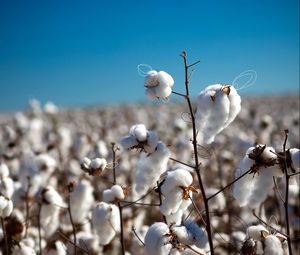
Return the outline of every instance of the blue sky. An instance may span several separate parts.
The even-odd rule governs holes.
[[[167,71],[175,78],[175,91],[183,91],[183,69],[182,60],[178,55],[185,48],[191,61],[199,59],[203,62],[196,67],[191,86],[191,93],[195,96],[207,85],[215,83],[231,83],[239,73],[251,69],[257,73],[257,80],[253,86],[241,90],[242,95],[293,93],[299,91],[299,1],[289,0],[217,1],[213,0],[199,1],[185,1],[181,0],[165,1],[55,1],[30,1],[0,0],[0,111],[23,109],[30,98],[36,98],[44,102],[49,100],[61,106],[82,106],[98,104],[109,104],[147,101],[144,95],[143,78],[137,73],[137,65],[143,63],[149,64],[155,69]]]

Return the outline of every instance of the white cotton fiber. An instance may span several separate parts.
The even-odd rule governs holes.
[[[159,71],[159,72],[153,70],[148,72],[145,78],[146,95],[151,99],[159,98],[163,99],[169,97],[172,92],[172,88],[174,84],[174,81],[172,77],[167,73],[163,71]]]
[[[146,234],[144,242],[145,244],[145,255],[168,255],[172,248],[172,245],[169,243],[170,239],[168,235],[170,231],[168,227],[165,223],[159,222],[160,223],[155,223],[151,225]]]
[[[158,180],[161,174],[166,171],[167,167],[168,160],[170,156],[170,152],[165,145],[161,142],[159,142],[155,151],[151,154],[142,153],[139,159],[137,164],[137,168],[135,178],[135,184],[136,182],[135,190],[140,196],[145,194],[149,188],[154,186]]]
[[[101,245],[106,245],[110,243],[115,236],[120,230],[120,214],[119,210],[117,206],[112,204],[108,204],[104,202],[101,202],[97,204],[93,210],[92,215],[92,223],[95,231],[98,237],[99,243]]]
[[[300,150],[295,148],[290,149],[289,151],[291,158],[292,167],[293,167],[295,171],[300,171]]]
[[[108,203],[110,202],[114,202],[116,200],[123,200],[125,197],[124,192],[121,186],[117,185],[113,185],[110,189],[107,189],[103,191],[103,201]]]
[[[196,126],[202,141],[198,141],[201,143],[209,144],[213,142],[216,135],[229,125],[235,118],[239,112],[241,108],[240,104],[241,100],[235,89],[231,86],[224,86],[220,84],[216,84],[209,86],[202,91],[200,93],[197,98],[197,110],[195,116]]]
[[[256,241],[261,241],[263,239],[262,232],[268,234],[269,234],[269,231],[262,225],[254,225],[256,226],[251,226],[247,228],[247,237],[248,239],[251,238]]]
[[[5,196],[0,195],[0,217],[4,218],[9,217],[13,210],[13,205],[12,201],[8,198],[4,197]]]
[[[282,245],[280,241],[277,237],[273,235],[270,235],[266,237],[264,243],[265,246],[264,251],[264,255],[284,255],[284,251],[282,247]]]
[[[165,180],[161,187],[161,191],[164,198],[160,207],[162,214],[166,215],[170,215],[176,213],[179,209],[183,200],[185,200],[183,197],[184,193],[184,189],[189,187],[192,183],[193,182],[193,178],[191,174],[187,170],[179,168],[173,171],[169,171]]]
[[[137,141],[142,142],[146,141],[147,139],[147,130],[145,126],[146,125],[140,124],[136,124],[138,125],[134,125],[130,130],[130,135],[135,137]]]

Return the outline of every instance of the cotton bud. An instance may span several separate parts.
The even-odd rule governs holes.
[[[92,223],[94,227],[94,229],[98,237],[100,246],[101,245],[106,245],[110,243],[115,236],[120,230],[120,213],[118,207],[112,204],[108,204],[104,202],[99,202],[93,210],[92,215]]]
[[[180,207],[183,200],[189,200],[190,191],[195,191],[195,189],[191,189],[191,185],[193,181],[193,177],[187,170],[179,168],[173,171],[167,172],[167,176],[163,183],[161,187],[161,191],[164,197],[164,198],[160,207],[162,214],[167,215],[173,214],[177,212]]]
[[[250,238],[256,241],[260,241],[264,239],[265,236],[269,235],[269,231],[262,225],[257,225],[255,226],[251,226],[247,228],[247,236],[248,240]]]
[[[135,184],[136,182],[135,191],[140,195],[144,195],[150,187],[154,186],[157,181],[162,173],[166,171],[167,167],[168,160],[170,156],[170,152],[165,145],[161,142],[159,142],[156,149],[153,153],[149,155],[145,153],[141,154],[137,164],[137,168],[135,178]]]
[[[110,189],[107,189],[103,191],[103,201],[109,203],[111,202],[123,200],[125,197],[124,190],[121,186],[117,185],[113,185]]]
[[[198,94],[197,103],[197,109],[195,117],[196,126],[200,136],[201,142],[208,144],[212,143],[214,140],[216,135],[228,126],[235,118],[240,111],[241,107],[241,99],[234,87],[220,84],[211,85],[206,88]]]
[[[172,245],[168,242],[170,242],[170,231],[168,227],[165,223],[159,222],[160,223],[155,223],[151,225],[146,234],[145,239],[145,255],[168,255],[172,248]]]
[[[5,196],[0,195],[0,217],[4,218],[9,217],[13,210],[13,205],[12,201],[8,198],[4,197]]]
[[[174,84],[174,81],[172,77],[167,73],[163,71],[158,72],[154,70],[148,72],[145,78],[146,95],[151,99],[159,98],[163,99],[169,97],[172,92],[172,88]]]

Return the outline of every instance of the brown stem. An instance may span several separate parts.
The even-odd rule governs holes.
[[[125,205],[122,205],[122,208],[124,208],[132,205],[135,204],[140,201],[146,197],[157,188],[155,187],[152,189],[144,195],[138,199],[134,201],[121,201],[124,202],[129,203]]]
[[[71,208],[70,195],[70,191],[68,194],[68,212],[70,220],[72,227],[74,242],[74,255],[77,255],[77,243],[76,230],[72,215]]]
[[[136,205],[151,206],[160,206],[160,204],[145,203],[130,201],[129,201],[124,200],[120,202],[125,203],[127,203],[131,205]],[[122,205],[122,209],[123,208],[128,205]]]
[[[290,177],[288,173],[287,159],[286,142],[287,144],[288,134],[288,130],[285,130],[285,139],[283,144],[284,160],[285,161],[284,168],[286,184],[284,205],[285,211],[285,217],[287,236],[287,241],[288,245],[289,253],[291,255],[293,254],[292,249],[290,235],[290,229],[289,216],[288,209],[289,191],[289,179]]]
[[[42,255],[42,245],[41,230],[41,223],[40,219],[41,215],[41,211],[42,205],[40,200],[38,203],[38,216],[37,214],[38,222],[38,230],[39,246],[39,255]]]
[[[185,73],[185,80],[186,98],[191,116],[193,133],[193,142],[192,140],[193,145],[195,160],[195,170],[197,175],[198,181],[203,198],[204,206],[205,206],[206,226],[211,255],[214,255],[214,249],[212,235],[210,219],[208,201],[206,195],[205,190],[202,179],[200,173],[200,165],[198,157],[197,148],[197,135],[195,122],[195,118],[192,107],[191,102],[189,95],[189,67],[190,67],[187,63],[187,56],[185,50],[182,55],[184,61]]]
[[[171,157],[169,159],[173,161],[181,164],[194,169],[196,167],[194,166],[193,166],[181,161]]]
[[[186,97],[186,95],[184,94],[173,91],[172,92],[172,93],[182,97]]]
[[[145,245],[145,244],[141,239],[137,233],[135,228],[136,227],[132,226],[132,231],[137,238],[141,243],[144,247]]]
[[[70,243],[76,247],[81,251],[84,253],[89,255],[90,253],[84,249],[80,246],[75,245],[75,243],[65,236],[62,232],[58,232],[59,235],[66,241]]]
[[[3,235],[5,242],[5,247],[6,255],[9,255],[8,241],[6,233],[6,230],[3,217],[1,217],[1,223],[3,234]]]

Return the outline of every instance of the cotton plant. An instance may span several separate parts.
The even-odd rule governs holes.
[[[90,175],[95,176],[100,176],[107,166],[107,162],[105,158],[96,158],[92,159],[92,160],[86,157],[84,157],[81,162],[81,169]]]
[[[2,195],[8,198],[12,198],[14,191],[14,183],[12,179],[10,178],[9,174],[9,170],[6,164],[0,162],[0,190]]]
[[[195,122],[198,134],[199,143],[210,144],[214,141],[216,135],[226,128],[237,116],[241,109],[241,99],[236,90],[233,86],[218,84],[207,86],[203,91],[201,91],[197,98],[197,108],[195,116]]]
[[[144,254],[147,255],[154,255],[152,254],[161,255],[169,255],[170,252],[172,248],[170,231],[169,227],[165,223],[159,222],[152,224],[146,233],[144,242],[145,244]]]
[[[129,135],[122,138],[120,142],[121,146],[125,149],[131,149],[138,148],[147,153],[152,153],[155,151],[158,144],[159,140],[155,132],[147,130],[147,129],[144,124],[137,124],[133,126],[132,126],[130,130]]]
[[[149,99],[156,99],[156,98],[160,99],[164,99],[169,97],[172,92],[172,88],[174,84],[174,81],[171,75],[164,71],[162,71],[150,70],[145,77],[145,80],[144,85],[146,89],[146,95],[147,95]]]
[[[67,208],[65,203],[62,198],[55,189],[51,186],[48,186],[42,190],[41,193],[42,202],[40,212],[40,221],[42,228],[44,231],[46,236],[49,237],[55,232],[59,225],[59,215],[60,209]]]
[[[119,201],[124,200],[125,196],[127,195],[128,191],[126,188],[123,188],[119,185],[115,184],[111,188],[103,190],[103,201],[109,203],[113,203]]]
[[[110,243],[112,241],[116,234],[120,232],[120,213],[119,209],[116,205],[103,202],[99,202],[94,208],[92,212],[92,223],[100,245],[106,245]]]
[[[253,209],[257,208],[267,197],[269,192],[271,191],[274,185],[273,180],[273,176],[282,177],[282,172],[279,167],[275,165],[277,162],[277,156],[274,148],[263,145],[258,145],[255,147],[250,147],[246,153],[245,157],[243,158],[235,172],[235,177],[237,178],[244,174],[248,171],[251,170],[249,173],[244,176],[234,183],[233,190],[233,195],[237,201],[240,206],[248,206]]]
[[[184,169],[179,168],[172,171],[168,171],[166,177],[161,186],[161,192],[164,197],[161,204],[160,209],[163,215],[168,216],[174,214],[176,214],[178,210],[186,210],[188,206],[191,202],[187,203],[183,203],[184,199],[190,201],[192,194],[190,193],[198,191],[192,186],[193,178],[190,172]]]
[[[159,179],[160,175],[164,173],[167,169],[167,164],[170,156],[170,152],[164,143],[158,142],[156,149],[153,153],[149,154],[143,153],[140,154],[137,164],[137,167],[135,177],[135,190],[140,196],[145,195],[149,188],[154,186]]]

